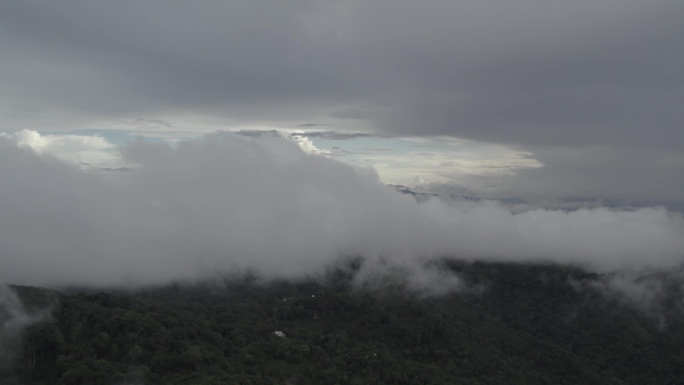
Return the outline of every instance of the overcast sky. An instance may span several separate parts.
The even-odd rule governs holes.
[[[0,3],[0,131],[37,130],[121,129],[183,136],[220,129],[263,127],[286,129],[320,127],[332,131],[373,133],[391,137],[452,137],[482,146],[497,145],[545,167],[513,168],[506,178],[476,178],[479,185],[530,197],[583,196],[659,202],[682,202],[684,194],[684,87],[684,3],[680,0],[584,0],[562,1],[530,0],[478,0],[216,1],[121,0],[112,2],[7,0]],[[446,166],[434,181],[463,187],[473,181],[457,172],[452,179]]]

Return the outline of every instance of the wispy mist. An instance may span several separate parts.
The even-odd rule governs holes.
[[[8,372],[13,366],[21,351],[21,343],[24,329],[42,319],[45,315],[45,311],[34,313],[29,312],[17,295],[10,287],[0,283],[0,380],[6,381]]]
[[[423,268],[429,262],[448,257],[470,260],[547,261],[575,264],[594,271],[603,272],[667,269],[682,264],[684,255],[684,218],[659,207],[625,211],[601,208],[572,211],[534,210],[513,214],[506,207],[490,202],[459,202],[449,205],[436,199],[418,205],[413,198],[382,184],[373,170],[353,168],[331,159],[303,152],[297,144],[278,137],[248,137],[219,132],[201,139],[182,141],[175,145],[138,141],[122,148],[123,161],[136,167],[114,181],[72,166],[47,154],[38,154],[0,136],[0,281],[40,285],[129,285],[156,284],[246,272],[271,280],[320,276],[343,258],[364,258],[371,267],[408,272],[410,286],[428,285],[435,268]]]

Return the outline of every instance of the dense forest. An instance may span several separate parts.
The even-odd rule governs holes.
[[[452,263],[447,267],[460,276],[468,289],[429,297],[397,287],[360,287],[353,283],[353,272],[341,271],[320,281],[260,283],[248,278],[200,284],[181,284],[130,291],[49,290],[29,287],[14,287],[30,311],[51,310],[24,330],[16,343],[13,364],[0,368],[0,383],[43,385],[198,384],[634,384],[684,384],[684,318],[681,311],[681,286],[672,285],[670,296],[663,295],[658,305],[648,308],[633,306],[618,296],[607,295],[594,284],[602,278],[574,268],[560,266],[487,263]]]

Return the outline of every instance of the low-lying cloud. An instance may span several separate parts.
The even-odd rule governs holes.
[[[625,211],[603,208],[572,211],[532,210],[513,214],[504,206],[490,202],[459,202],[448,204],[436,199],[421,203],[382,184],[373,169],[352,168],[333,159],[304,152],[296,143],[279,137],[247,137],[229,133],[217,133],[195,140],[180,141],[173,146],[165,143],[138,141],[121,148],[124,163],[136,166],[122,178],[112,180],[18,145],[7,137],[0,137],[0,282],[39,285],[134,285],[155,284],[248,272],[266,279],[289,279],[319,276],[345,258],[364,258],[371,265],[416,272],[409,286],[428,284],[435,267],[422,268],[444,257],[472,260],[513,261],[548,261],[573,264],[598,272],[657,270],[680,266],[684,260],[684,218],[659,207]]]
[[[43,319],[49,310],[48,308],[38,312],[32,312],[28,311],[15,292],[9,287],[0,282],[0,378],[4,381],[8,381],[7,374],[12,368],[15,361],[20,355],[22,334],[25,328]]]

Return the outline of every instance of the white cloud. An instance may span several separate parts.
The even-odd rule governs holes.
[[[23,130],[18,132],[9,134],[1,133],[2,137],[20,147],[30,148],[38,154],[48,154],[56,157],[66,162],[76,164],[92,164],[103,165],[120,164],[121,160],[116,150],[116,146],[100,136],[84,135],[44,135],[32,130]]]
[[[217,133],[203,138],[180,141],[173,147],[164,143],[137,141],[123,150],[124,161],[138,166],[117,184],[55,159],[17,146],[17,141],[6,135],[0,139],[0,277],[0,281],[44,285],[79,284],[105,285],[158,283],[250,271],[267,279],[318,276],[346,257],[363,257],[370,266],[388,266],[387,271],[409,271],[407,284],[414,287],[433,282],[434,272],[423,266],[442,257],[512,261],[549,261],[577,264],[595,271],[665,269],[680,265],[684,256],[684,218],[657,207],[628,211],[597,209],[571,212],[536,210],[513,214],[505,207],[491,203],[456,202],[452,206],[435,199],[419,205],[414,199],[382,184],[373,170],[352,168],[333,159],[305,153],[297,144],[276,136],[251,138],[228,133]]]
[[[310,154],[323,155],[329,156],[331,153],[330,151],[322,149],[316,147],[311,139],[303,135],[291,134],[293,135],[288,135],[290,139],[296,142],[303,151]]]

